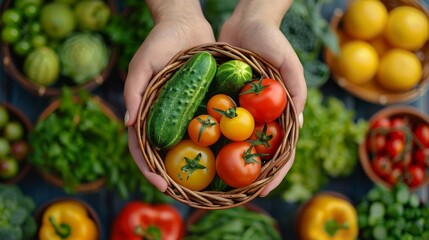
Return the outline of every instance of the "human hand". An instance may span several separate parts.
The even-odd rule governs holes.
[[[167,189],[167,182],[160,176],[150,171],[148,166],[141,153],[137,139],[135,128],[133,126],[137,119],[138,109],[142,99],[142,95],[146,89],[150,79],[161,70],[162,70],[171,58],[180,51],[201,44],[215,41],[213,32],[210,25],[204,17],[198,0],[185,0],[174,2],[166,1],[146,0],[155,22],[155,26],[135,54],[129,65],[124,90],[124,96],[127,112],[124,118],[125,124],[128,128],[129,138],[129,148],[134,160],[147,180],[163,192]]]
[[[279,26],[285,12],[289,7],[292,1],[281,1],[273,0],[272,4],[268,4],[263,0],[243,0],[238,2],[233,14],[223,25],[220,32],[218,41],[222,42],[226,42],[234,46],[245,48],[257,54],[272,64],[280,73],[294,104],[297,117],[299,114],[299,122],[302,127],[303,121],[302,113],[306,101],[307,91],[302,65],[294,50],[282,32],[280,31]],[[283,179],[292,166],[294,159],[294,150],[292,157],[286,165],[280,170],[278,174],[264,189],[259,196],[265,196],[280,184]]]

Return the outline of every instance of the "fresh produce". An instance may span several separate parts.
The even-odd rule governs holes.
[[[2,185],[0,183],[0,239],[17,240],[21,239],[24,240],[28,240],[33,239],[37,231],[37,227],[32,215],[36,207],[34,201],[31,197],[24,195],[18,187],[14,186]]]
[[[190,140],[182,140],[168,151],[164,161],[167,174],[177,183],[193,191],[199,191],[207,187],[211,183],[215,176],[215,156],[210,148],[197,145]]]
[[[423,78],[423,67],[418,52],[429,38],[429,21],[427,16],[420,10],[412,6],[399,5],[392,8],[387,8],[382,1],[365,1],[356,1],[346,7],[344,15],[340,20],[342,24],[337,25],[337,35],[340,40],[341,51],[332,55],[330,63],[330,67],[339,75],[352,83],[357,85],[372,86],[394,93],[399,93],[409,91],[416,87]]]
[[[25,59],[23,69],[29,80],[39,85],[44,86],[48,86],[54,84],[57,80],[59,76],[60,70],[60,61],[58,56],[56,52],[52,48],[48,47],[41,47],[36,49],[29,53]]]
[[[353,240],[357,238],[359,229],[358,228],[358,219],[357,212],[353,205],[342,196],[326,192],[322,192],[313,197],[305,203],[299,213],[297,225],[298,227],[298,233],[301,240],[311,240],[315,239],[322,240]]]
[[[120,47],[120,52],[118,60],[118,66],[119,70],[125,73],[127,72],[129,63],[134,55],[153,27],[154,23],[148,7],[147,6],[144,1],[136,0],[125,0],[120,2],[123,4],[125,13],[121,14],[114,14],[107,23],[103,31],[115,45]],[[134,26],[131,28],[128,26]]]
[[[231,108],[237,107],[236,104],[233,99],[229,96],[225,94],[216,94],[209,98],[209,99],[206,106],[206,110],[208,114],[214,118],[219,122],[223,116],[219,110],[222,111],[226,111]]]
[[[252,81],[252,68],[246,63],[242,61],[238,60],[230,60],[226,62],[221,64],[217,69],[215,77],[208,92],[211,94],[215,94],[222,93],[231,96],[236,97],[245,83]]]
[[[369,159],[371,170],[388,185],[393,185],[401,181],[405,183],[412,188],[416,187],[422,184],[427,176],[427,172],[429,168],[429,152],[426,150],[429,146],[427,144],[429,140],[429,124],[424,122],[414,120],[410,115],[397,113],[387,116],[382,115],[372,120],[370,127],[366,134],[365,146],[367,158]]]
[[[262,78],[258,80],[253,80],[252,82],[248,83],[240,90],[239,103],[240,106],[246,109],[251,113],[253,117],[256,122],[271,122],[277,119],[283,112],[287,104],[287,96],[286,91],[279,81],[272,79],[266,78]]]
[[[254,130],[252,134],[249,138],[249,140],[255,147],[257,152],[264,155],[260,156],[261,160],[268,160],[272,158],[276,152],[280,145],[283,140],[284,134],[283,130],[277,121],[273,121],[268,123],[257,123]]]
[[[89,215],[88,211],[82,203],[75,200],[60,200],[49,205],[43,213],[41,224],[38,235],[40,240],[63,239],[77,239],[94,240],[99,239],[99,233],[95,222]]]
[[[216,157],[216,171],[219,177],[228,185],[235,188],[238,188],[247,186],[254,182],[258,177],[261,171],[261,166],[262,164],[258,153],[252,144],[248,142],[241,141],[236,141],[227,144],[221,148]]]
[[[358,213],[359,237],[366,240],[397,239],[429,239],[429,208],[423,204],[416,193],[411,193],[406,184],[397,184],[390,190],[380,185],[374,186],[363,198],[357,207]]]
[[[107,66],[109,53],[106,45],[101,36],[94,33],[76,33],[66,39],[59,47],[59,55],[62,68],[61,71],[63,75],[71,78],[76,84],[81,84],[91,79],[101,73],[101,71]]]
[[[182,239],[184,232],[184,223],[179,211],[171,205],[167,204],[153,204],[153,205],[138,201],[129,201],[122,209],[114,221],[110,234],[110,240],[126,240],[155,239],[164,239],[175,240]]]
[[[88,0],[82,1],[77,2],[74,8],[74,12],[77,23],[79,29],[83,30],[96,31],[101,31],[105,26],[110,17],[111,13],[110,9],[104,1],[100,0]]]
[[[365,0],[363,1],[356,1],[350,4],[343,18],[344,25],[344,29],[347,34],[354,38],[362,40],[369,40],[374,38],[378,35],[382,33],[386,24],[388,16],[387,10],[383,3],[379,1],[371,1]],[[370,11],[365,9],[371,9]]]
[[[75,30],[76,25],[76,21],[74,17],[73,12],[69,6],[65,4],[58,2],[51,2],[43,5],[40,11],[40,23],[45,33],[50,37],[56,39],[60,39],[64,38],[68,35]]]
[[[252,115],[246,108],[240,107],[234,107],[225,111],[222,116],[220,122],[220,130],[223,135],[228,139],[232,141],[243,141],[247,139],[252,135],[254,128],[255,123],[254,119]]]
[[[310,88],[308,91],[308,96],[305,108],[304,115],[305,123],[300,131],[300,135],[297,143],[294,164],[283,181],[274,191],[274,195],[281,195],[282,199],[291,202],[307,200],[331,178],[346,176],[352,173],[355,167],[358,156],[358,145],[364,140],[367,124],[365,120],[361,119],[354,120],[355,116],[353,111],[349,109],[338,99],[334,97],[324,97],[318,89]]]
[[[247,209],[246,207],[241,206],[222,210],[214,210],[205,212],[201,218],[195,218],[195,222],[189,222],[192,224],[187,227],[188,233],[185,237],[184,240],[211,239],[215,240],[218,239],[255,239],[262,240],[266,239],[273,240],[281,239],[280,233],[276,227],[276,222],[272,217],[260,212],[251,210],[251,208]]]
[[[385,28],[386,28],[384,34],[386,39],[392,46],[409,50],[418,50],[426,43],[429,38],[429,21],[427,16],[420,10],[416,8],[409,6],[399,6],[401,7],[394,8],[389,14]]]
[[[188,135],[191,140],[196,144],[202,146],[208,146],[212,145],[217,142],[221,135],[221,133],[218,121],[209,115],[205,114],[196,117],[192,119],[188,125]]]
[[[187,126],[195,113],[199,105],[202,101],[215,75],[216,69],[216,61],[210,53],[206,52],[201,52],[194,55],[184,63],[167,82],[160,91],[158,96],[151,107],[146,125],[148,140],[153,146],[159,149],[164,149],[172,147],[180,141],[186,132]]]
[[[16,177],[23,166],[28,153],[29,153],[29,147],[26,139],[27,137],[27,132],[21,119],[17,116],[4,105],[0,105],[0,173],[0,181],[4,180],[8,180]]]

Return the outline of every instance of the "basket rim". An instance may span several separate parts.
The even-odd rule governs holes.
[[[0,43],[0,50],[2,57],[3,68],[7,72],[10,77],[18,82],[24,89],[33,94],[37,96],[44,97],[53,97],[61,95],[61,90],[63,86],[44,86],[31,82],[19,68],[15,63],[13,55],[11,52],[11,46],[2,41]],[[111,72],[117,61],[119,54],[119,49],[115,44],[106,45],[110,48],[110,54],[109,59],[105,67],[98,75],[93,77],[84,83],[75,85],[69,86],[74,92],[78,91],[80,89],[92,90],[102,85],[108,78]],[[0,9],[0,13],[1,13],[8,9],[12,2],[12,0],[5,0],[2,4]],[[113,0],[107,0],[107,3],[112,13],[117,12],[116,5]]]
[[[345,78],[337,71],[333,67],[332,59],[333,57],[329,49],[325,47],[322,54],[323,59],[327,63],[331,70],[332,79],[336,82],[339,87],[345,90],[352,95],[367,102],[380,105],[390,105],[400,103],[408,103],[416,100],[424,95],[427,91],[429,84],[429,61],[425,62],[421,59],[423,75],[417,86],[409,90],[402,92],[396,92],[383,89],[385,92],[379,92],[375,89],[370,89],[362,85],[353,83]],[[329,24],[332,31],[336,33],[338,27],[345,12],[345,10],[341,8],[335,8],[331,17]],[[429,20],[429,11],[426,6],[418,1],[413,1],[413,7],[418,7],[426,16]],[[429,40],[419,51],[423,51],[423,55],[429,56]],[[398,4],[412,4],[409,2],[397,1]],[[352,0],[348,0],[349,4]],[[380,1],[384,4],[384,1]]]
[[[380,110],[370,117],[368,123],[369,125],[379,118],[384,117],[389,117],[400,115],[405,115],[412,116],[429,125],[429,116],[423,113],[416,108],[411,106],[405,105],[396,105],[394,106],[389,106]],[[363,142],[359,144],[358,151],[359,161],[367,177],[375,184],[380,184],[390,189],[392,186],[391,184],[384,180],[373,171],[370,162],[370,158],[368,157],[368,153],[366,149],[366,139]],[[416,191],[428,185],[429,183],[429,174],[425,172],[425,179],[418,185],[413,187],[409,187],[411,191]],[[369,129],[365,132],[365,137],[368,133]]]
[[[262,58],[249,50],[233,46],[224,42],[218,42],[198,45],[178,52],[166,65],[162,70],[150,79],[146,91],[143,93],[138,112],[137,120],[134,126],[140,149],[148,166],[151,172],[159,175],[167,180],[168,185],[166,194],[183,203],[192,207],[212,210],[229,208],[248,203],[259,195],[267,184],[271,182],[278,174],[280,169],[285,166],[288,161],[293,159],[292,152],[296,145],[299,132],[298,119],[292,99],[286,88],[279,72],[270,64]],[[148,142],[144,142],[143,138],[145,138],[146,115],[150,106],[146,106],[147,100],[152,101],[157,97],[152,95],[159,92],[153,93],[163,85],[162,81],[167,81],[167,77],[163,77],[166,72],[171,71],[175,71],[187,58],[181,56],[185,54],[192,55],[201,51],[213,51],[212,55],[216,58],[235,58],[230,56],[231,51],[237,52],[245,58],[250,58],[254,61],[258,61],[268,68],[272,72],[266,73],[265,70],[257,71],[261,76],[269,76],[277,73],[277,79],[286,90],[288,99],[288,104],[281,117],[285,119],[289,118],[289,126],[283,126],[285,131],[290,134],[289,138],[285,137],[275,156],[268,164],[264,164],[263,169],[265,165],[269,167],[271,162],[271,168],[265,171],[275,171],[267,178],[261,178],[261,176],[253,183],[249,186],[261,186],[250,193],[250,196],[245,194],[246,192],[245,188],[234,189],[228,192],[212,191],[192,191],[173,182],[162,168],[160,162],[163,161],[156,150]],[[225,204],[213,204],[212,201],[205,199],[206,196],[212,199],[222,201],[221,193],[230,201],[226,201]],[[228,50],[227,55],[221,55],[218,51]],[[155,163],[153,166],[150,158],[155,158]],[[145,156],[146,151],[153,156]],[[195,201],[189,200],[194,197],[199,201]],[[254,63],[252,67],[254,67],[259,68]],[[276,164],[281,164],[278,166],[272,167]],[[179,190],[179,194],[174,192]],[[288,159],[279,159],[283,157]]]

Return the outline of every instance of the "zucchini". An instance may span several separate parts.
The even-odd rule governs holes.
[[[216,61],[210,53],[202,51],[189,58],[174,74],[165,84],[160,91],[158,96],[151,107],[148,117],[146,127],[148,141],[158,150],[167,149],[178,143],[183,137],[190,121],[193,117],[199,105],[203,100],[214,77],[216,72]]]

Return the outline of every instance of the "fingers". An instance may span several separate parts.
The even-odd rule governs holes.
[[[128,128],[129,145],[129,149],[132,156],[135,162],[144,176],[145,176],[148,181],[160,190],[160,191],[165,192],[167,188],[167,183],[161,176],[154,173],[150,171],[148,166],[146,162],[143,158],[138,142],[135,129],[132,125],[131,127]]]
[[[265,197],[266,196],[281,183],[288,172],[292,166],[294,161],[295,156],[295,149],[291,158],[282,169],[281,168],[278,174],[270,183],[266,185],[264,189],[260,194],[259,196],[261,197]]]

